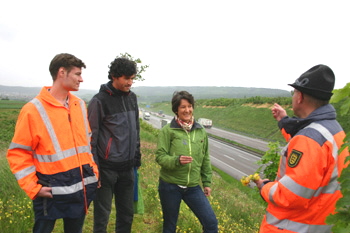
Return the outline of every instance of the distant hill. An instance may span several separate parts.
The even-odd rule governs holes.
[[[40,91],[42,87],[32,87],[12,86],[8,86],[0,85],[0,98],[2,99],[6,98],[16,100],[24,100],[28,101],[35,97]],[[82,89],[77,92],[73,93],[86,101],[89,101],[92,97],[93,95],[97,93],[97,90],[90,90]]]
[[[141,103],[150,103],[166,101],[170,101],[175,90],[176,91],[180,91],[185,90],[189,92],[197,99],[206,99],[229,98],[245,98],[257,96],[270,97],[285,97],[290,96],[290,92],[280,89],[258,88],[235,87],[231,87],[197,86],[190,86],[186,87],[180,86],[168,86],[166,87],[136,87],[132,89],[138,96],[138,101]]]
[[[235,87],[224,87],[190,86],[186,87],[182,86],[167,86],[151,87],[141,86],[139,87],[133,87],[131,90],[137,94],[139,103],[153,103],[157,102],[170,101],[175,90],[176,91],[180,91],[185,90],[191,93],[197,99],[206,99],[229,98],[245,98],[257,96],[270,97],[285,97],[291,95],[288,91],[279,89],[259,88]],[[29,100],[36,96],[40,91],[42,87],[32,87],[10,86],[6,86],[0,85],[0,99],[6,98],[11,99]],[[92,90],[83,89],[73,93],[88,102],[98,90]]]

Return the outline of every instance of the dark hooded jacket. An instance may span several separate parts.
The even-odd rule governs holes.
[[[90,100],[88,107],[88,116],[92,133],[91,147],[94,158],[99,167],[116,170],[127,170],[135,166],[138,167],[141,165],[140,140],[139,135],[140,128],[139,123],[139,113],[136,95],[132,92],[125,92],[115,89],[111,81],[106,84],[102,84],[98,93]]]

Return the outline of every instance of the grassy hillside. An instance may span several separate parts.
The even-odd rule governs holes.
[[[270,108],[273,102],[277,102],[285,106],[290,113],[290,98],[284,99],[266,98],[250,98],[246,99],[230,99],[200,100],[196,101],[195,117],[205,117],[213,119],[215,126],[271,140],[279,140],[280,138],[276,123],[271,114]],[[7,149],[12,138],[15,125],[19,111],[24,102],[6,100],[0,102],[0,225],[1,232],[7,233],[18,232],[31,232],[33,221],[33,214],[30,200],[19,187],[14,177],[10,171],[5,157]],[[213,187],[213,195],[209,200],[219,220],[219,228],[221,233],[257,233],[265,209],[265,205],[257,191],[243,186],[237,181],[214,167]],[[145,214],[136,214],[132,232],[152,233],[160,231],[162,223],[161,210],[157,189],[159,167],[155,162],[155,157],[154,153],[156,144],[157,131],[141,121],[141,147],[143,164],[139,171],[141,179],[141,188],[145,205]],[[201,232],[200,225],[194,215],[186,206],[182,204],[178,225],[178,232],[197,233]],[[157,112],[162,109],[165,114],[172,115],[171,108],[168,102],[153,104],[149,110]],[[83,232],[92,232],[93,222],[93,205],[91,205],[85,223]],[[115,225],[115,212],[114,207],[108,227],[108,232],[112,232]],[[349,130],[348,122],[349,116],[340,117],[340,122],[346,130]],[[54,231],[57,233],[62,232],[62,222],[58,221]]]
[[[233,99],[217,99],[209,102],[206,100],[197,100],[195,106],[194,115],[196,119],[203,117],[204,118],[208,118],[213,120],[213,126],[253,137],[260,138],[270,141],[278,141],[283,142],[284,140],[280,134],[275,119],[272,117],[270,108],[274,105],[271,103],[256,104],[251,102],[236,101]],[[151,105],[151,108],[147,108],[148,110],[157,112],[162,109],[165,114],[173,115],[170,103],[162,102],[164,103],[158,103]],[[284,105],[284,106],[291,115],[290,104]]]
[[[239,181],[235,180],[221,171],[214,168],[214,172],[212,190],[212,195],[209,199],[219,221],[219,232],[224,233],[257,233],[265,208],[265,204],[260,197],[257,191],[243,186]],[[2,130],[0,136],[0,226],[1,232],[7,233],[20,232],[31,232],[34,220],[31,201],[19,187],[14,177],[10,171],[5,157],[6,151],[13,136],[14,124],[17,118],[19,110],[0,110],[0,126]],[[152,128],[141,120],[141,139],[142,165],[139,170],[140,176],[140,185],[144,202],[144,213],[135,215],[132,232],[139,233],[150,233],[161,232],[162,222],[161,208],[157,190],[159,171],[159,167],[155,161],[155,150],[158,131]],[[177,232],[198,233],[202,232],[199,222],[186,205],[182,204],[181,206]],[[93,224],[93,203],[89,209],[84,226],[83,232],[92,232]],[[115,209],[113,208],[108,227],[108,232],[113,232],[115,225]],[[59,219],[53,232],[58,233],[63,232],[62,221]]]
[[[291,97],[279,97],[275,98],[261,97],[251,97],[253,98],[235,99],[225,99],[225,98],[209,100],[196,100],[194,114],[195,118],[208,118],[213,120],[213,126],[216,127],[254,137],[263,139],[267,141],[278,141],[284,144],[284,138],[282,137],[278,128],[276,120],[272,117],[271,108],[274,103],[278,103],[286,109],[289,116],[293,116],[291,105]],[[174,115],[171,109],[170,99],[168,102],[156,103],[153,104],[148,108],[144,105],[139,106],[149,111],[157,112],[161,110],[168,115]],[[347,115],[343,116],[338,115],[338,120],[346,132],[350,132],[350,112]],[[342,103],[338,103],[333,105],[338,112]]]

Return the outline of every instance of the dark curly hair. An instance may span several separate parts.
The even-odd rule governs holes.
[[[56,79],[59,68],[64,67],[67,71],[69,73],[73,67],[84,68],[86,68],[86,66],[83,61],[79,59],[73,55],[66,53],[60,53],[62,54],[57,54],[52,60],[49,67],[49,70],[53,80],[54,82]]]
[[[123,57],[119,57],[112,61],[109,67],[108,77],[111,81],[112,79],[112,77],[118,78],[124,76],[129,77],[137,73],[137,64],[133,61],[127,58]]]
[[[176,91],[173,93],[172,102],[172,110],[177,116],[178,108],[180,105],[182,99],[183,99],[187,100],[192,106],[194,110],[195,103],[194,98],[189,92],[185,91]]]

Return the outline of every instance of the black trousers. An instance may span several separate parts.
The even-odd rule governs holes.
[[[101,187],[97,190],[97,194],[94,203],[94,233],[107,233],[107,226],[109,218],[111,212],[113,196],[115,200],[116,216],[116,233],[130,233],[134,214],[133,204],[134,200],[134,167],[129,170],[125,171],[117,171],[106,169],[100,169]]]

